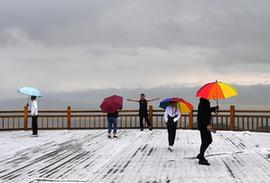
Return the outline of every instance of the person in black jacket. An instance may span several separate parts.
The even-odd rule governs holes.
[[[152,126],[149,124],[148,111],[148,102],[157,101],[155,100],[160,100],[160,98],[157,98],[148,100],[145,98],[145,94],[142,93],[140,96],[140,99],[138,100],[131,99],[127,99],[127,101],[134,102],[138,102],[139,104],[139,112],[140,126],[140,130],[143,131],[144,129],[143,119],[145,119],[145,120],[150,131],[152,130]]]
[[[108,138],[112,138],[111,133],[113,128],[113,138],[119,138],[116,136],[117,130],[117,119],[119,116],[119,114],[117,110],[116,112],[112,113],[107,113],[108,127]]]
[[[211,107],[210,104],[209,100],[202,98],[200,98],[200,102],[198,108],[198,114],[197,118],[198,122],[198,126],[200,133],[201,137],[201,141],[200,152],[197,156],[197,157],[199,160],[199,164],[204,165],[210,165],[208,161],[205,159],[204,154],[206,150],[212,142],[212,137],[211,132],[213,129],[211,123],[212,116],[212,112],[217,112],[219,108],[218,106],[214,107]]]

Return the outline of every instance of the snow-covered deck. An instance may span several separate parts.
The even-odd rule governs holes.
[[[220,131],[213,135],[214,141],[207,152],[207,158],[212,165],[208,167],[198,165],[198,160],[191,158],[197,155],[200,143],[199,132],[190,130],[177,130],[176,148],[174,152],[167,151],[167,132],[164,130],[157,130],[140,132],[139,130],[119,130],[119,139],[107,139],[106,134],[106,130],[76,130],[70,131],[64,130],[62,131],[40,131],[40,135],[38,138],[30,137],[30,131],[10,131],[0,132],[0,182],[103,182],[189,182],[270,182],[270,134],[262,133],[238,132],[224,132]]]

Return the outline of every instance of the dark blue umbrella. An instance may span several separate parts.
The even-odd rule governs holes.
[[[169,97],[171,98],[167,98],[161,101],[159,107],[165,109],[166,109],[166,107],[172,103],[177,103],[181,101],[181,99],[177,97]]]

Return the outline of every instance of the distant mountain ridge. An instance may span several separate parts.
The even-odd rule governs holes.
[[[164,98],[174,96],[182,97],[190,101],[196,107],[198,103],[198,100],[195,96],[198,87],[157,87],[159,88],[143,89],[145,88],[129,89],[98,89],[85,91],[75,92],[53,93],[44,93],[44,97],[39,99],[39,109],[66,109],[67,106],[72,106],[72,108],[81,109],[98,109],[101,102],[104,97],[115,94],[123,96],[125,99],[130,98],[139,98],[140,93],[145,93],[147,98],[153,98],[157,97]],[[262,108],[270,106],[270,85],[257,85],[255,86],[236,86],[239,92],[239,96],[226,100],[220,101],[220,104],[225,106],[232,105],[230,104],[241,106],[241,108],[252,108],[252,106]],[[23,108],[27,101],[27,97],[22,96],[18,95],[19,98],[14,99],[0,100],[0,110],[19,109]],[[139,105],[136,103],[131,103],[124,100],[124,108],[131,108],[136,109]],[[152,104],[156,109],[158,106],[158,102],[153,102]],[[213,101],[213,105],[215,104]]]

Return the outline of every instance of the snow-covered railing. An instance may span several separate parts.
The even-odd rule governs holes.
[[[38,123],[39,129],[102,129],[107,128],[107,122],[106,115],[99,110],[74,110],[70,107],[67,107],[67,110],[43,110],[39,111],[39,116]],[[246,130],[264,132],[270,132],[269,124],[270,122],[270,111],[262,110],[236,110],[234,106],[231,106],[229,110],[220,110],[218,114],[214,115],[212,123],[216,129],[223,130]],[[16,110],[14,111],[0,111],[0,130],[19,130],[23,129],[26,130],[31,128],[31,119],[27,106],[23,111]],[[138,110],[122,110],[118,120],[119,128],[139,128],[139,123]],[[151,125],[155,128],[167,128],[163,118],[164,110],[154,110],[151,105],[149,108],[149,117]],[[197,129],[197,112],[196,110],[189,114],[182,115],[181,119],[178,124],[178,128],[187,129]]]

